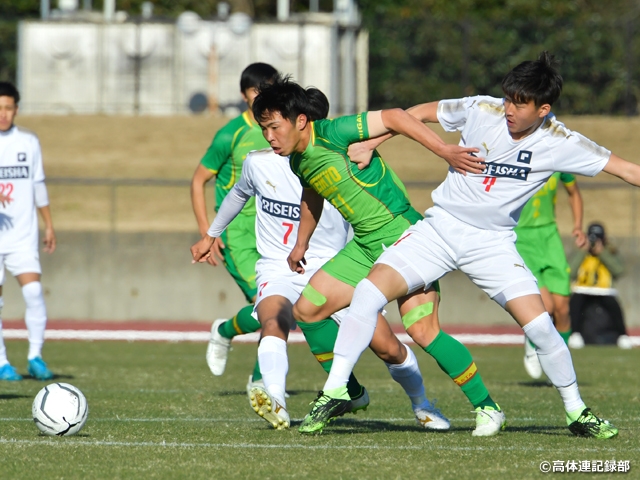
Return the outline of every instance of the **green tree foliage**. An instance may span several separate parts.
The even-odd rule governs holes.
[[[553,110],[580,114],[635,113],[640,92],[636,81],[640,68],[635,59],[640,49],[640,43],[636,38],[636,25],[639,20],[640,8],[636,0],[611,0],[605,2],[581,0],[361,0],[364,25],[370,32],[370,105],[374,108],[412,105],[420,102],[443,98],[477,94],[501,95],[500,81],[508,70],[522,61],[535,58],[543,49],[552,52],[560,62],[560,70],[565,80],[563,96]]]

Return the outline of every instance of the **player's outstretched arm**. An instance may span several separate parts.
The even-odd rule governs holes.
[[[437,116],[437,112],[439,101],[424,103],[409,108],[406,111],[419,120],[424,123],[439,123]]]
[[[316,228],[322,214],[324,199],[314,190],[306,187],[302,192],[300,208],[300,220],[296,242],[292,250],[287,259],[291,271],[303,274],[305,271],[303,266],[307,264],[304,256],[309,246],[309,242]]]
[[[574,221],[572,236],[575,237],[575,243],[578,248],[581,248],[587,244],[587,237],[583,230],[583,200],[577,183],[568,184],[570,185],[564,184],[566,190],[568,194],[568,199]]]
[[[447,161],[454,169],[460,173],[470,172],[480,174],[483,170],[482,159],[471,155],[479,152],[477,148],[462,147],[458,145],[446,144],[440,137],[417,118],[402,109],[382,110],[380,117],[383,125],[382,131],[376,134],[368,120],[370,136],[376,136],[390,130],[406,136],[418,142],[434,153]],[[375,112],[369,112],[372,121],[376,122]]]
[[[200,234],[204,235],[209,226],[209,222],[207,213],[205,191],[205,186],[207,182],[213,178],[215,174],[201,164],[199,164],[192,178],[191,187],[190,191],[191,195],[192,207],[197,221]]]
[[[629,183],[635,186],[640,186],[640,165],[632,163],[623,159],[612,153],[607,164],[602,170],[616,176]]]

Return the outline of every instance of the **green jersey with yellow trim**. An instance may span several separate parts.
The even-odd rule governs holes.
[[[575,184],[575,176],[571,174],[556,172],[549,179],[545,184],[525,205],[520,216],[516,230],[519,228],[536,227],[552,224],[556,222],[555,208],[557,197],[557,188],[560,181],[565,185],[569,186]]]
[[[361,171],[348,159],[347,150],[350,144],[369,138],[366,113],[329,120],[319,120],[311,123],[311,140],[303,153],[293,153],[290,157],[291,170],[299,177],[303,188],[311,188],[332,204],[353,227],[355,235],[360,237],[377,230],[399,216],[412,209],[405,187],[394,172],[389,168],[375,150],[369,166]]]
[[[249,152],[270,147],[268,143],[264,138],[261,129],[257,123],[251,119],[248,110],[241,115],[233,119],[217,132],[209,148],[201,160],[201,164],[216,175],[215,195],[216,203],[215,210],[217,211],[225,197],[241,176],[243,162]],[[255,200],[253,196],[246,204],[241,213],[245,215],[256,215]]]

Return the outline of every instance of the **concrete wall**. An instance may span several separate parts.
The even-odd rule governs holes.
[[[198,320],[205,321],[233,315],[245,302],[242,294],[224,268],[190,264],[189,247],[199,238],[193,233],[82,233],[58,232],[59,247],[52,256],[42,253],[43,279],[49,317],[53,319],[149,320]],[[442,322],[446,324],[511,325],[513,320],[462,274],[454,271],[442,280],[443,301],[441,307]],[[632,254],[636,250],[634,241],[620,241],[619,244],[630,271],[618,284],[628,327],[640,325],[640,300],[636,293],[640,284],[640,274],[637,269],[638,257]],[[3,318],[23,318],[24,305],[17,283],[8,275],[5,285]],[[388,306],[390,320],[399,321],[396,305]]]

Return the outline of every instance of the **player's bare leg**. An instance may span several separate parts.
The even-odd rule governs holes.
[[[584,436],[592,436],[598,438],[610,438],[618,434],[618,430],[606,421],[599,419],[586,406],[579,393],[576,376],[569,349],[553,324],[540,295],[534,294],[515,298],[506,302],[505,308],[521,326],[527,336],[536,346],[536,351],[544,372],[560,394],[563,401],[566,414],[567,425],[574,434]]]
[[[17,275],[16,278],[21,288],[26,305],[25,317],[25,321],[28,331],[29,342],[28,363],[28,372],[35,378],[41,380],[48,380],[53,379],[54,375],[42,358],[42,349],[44,342],[44,336],[47,320],[46,309],[40,277],[40,273],[30,272]]]
[[[265,387],[254,385],[249,392],[250,403],[255,412],[266,420],[276,429],[287,429],[290,424],[290,418],[286,408],[285,392],[286,386],[286,376],[288,372],[287,341],[289,331],[294,322],[292,314],[292,304],[286,297],[275,295],[263,299],[256,308],[259,320],[262,327],[261,338],[258,349],[258,359]]]

